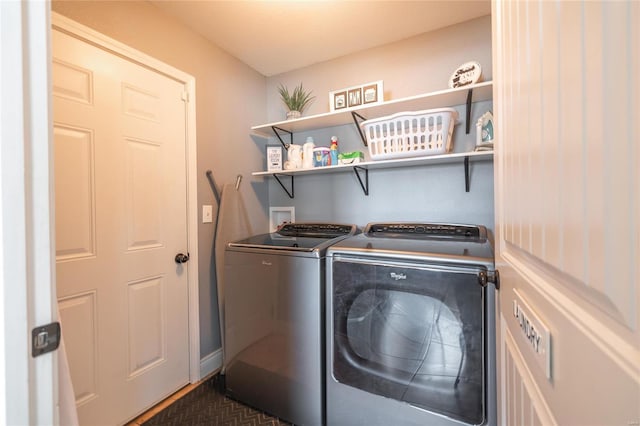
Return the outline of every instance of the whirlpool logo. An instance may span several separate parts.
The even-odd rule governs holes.
[[[407,278],[406,274],[402,273],[391,272],[390,275],[390,277],[397,281],[398,280],[406,280]]]

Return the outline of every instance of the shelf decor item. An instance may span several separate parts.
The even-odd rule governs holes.
[[[487,111],[479,118],[476,124],[476,144],[475,151],[493,150],[493,141],[494,137],[493,122],[493,116],[491,111]]]
[[[482,71],[481,67],[479,63],[475,61],[471,61],[463,64],[458,67],[451,76],[449,80],[449,87],[452,89],[474,84],[480,81],[482,76]]]
[[[282,147],[278,145],[267,145],[266,149],[267,165],[267,171],[281,171],[283,168],[283,156]]]
[[[287,120],[299,118],[307,105],[316,98],[312,95],[312,91],[306,91],[303,87],[302,82],[299,85],[295,87],[292,93],[290,93],[288,88],[280,83],[278,90],[282,100],[289,110],[287,113]]]
[[[358,164],[364,161],[364,153],[360,151],[354,151],[352,152],[338,153],[338,165],[347,165]]]
[[[400,112],[392,115],[364,121],[360,124],[367,140],[371,160],[381,160],[410,157],[414,157],[444,154],[450,152],[452,147],[451,143],[453,128],[458,117],[457,110],[450,108],[442,108],[410,112]]]
[[[369,105],[383,102],[383,80],[367,83],[360,85],[346,88],[333,91],[329,93],[329,98],[330,110],[331,112],[343,109]]]

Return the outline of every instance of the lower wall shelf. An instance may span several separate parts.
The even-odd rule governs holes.
[[[365,195],[369,195],[369,190],[368,171],[375,169],[424,166],[452,163],[463,163],[465,171],[465,189],[468,193],[470,189],[469,174],[469,162],[493,161],[493,151],[481,151],[475,152],[455,153],[423,157],[407,158],[391,160],[371,161],[350,165],[342,165],[312,168],[308,169],[301,169],[261,172],[253,172],[252,176],[273,176],[290,198],[294,198],[294,177],[299,175],[329,173],[354,172],[362,188]],[[286,188],[281,179],[282,175],[290,177],[290,189]]]

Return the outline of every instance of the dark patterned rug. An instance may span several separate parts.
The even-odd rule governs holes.
[[[225,396],[223,379],[219,375],[215,375],[175,402],[145,422],[144,426],[205,426],[219,425],[230,426],[235,425],[240,426],[259,425],[288,426],[291,424],[242,404]]]

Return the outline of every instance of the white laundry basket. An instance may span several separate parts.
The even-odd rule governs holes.
[[[458,117],[457,111],[451,108],[443,108],[411,112],[400,112],[392,115],[364,121],[361,123],[368,145],[371,160],[381,160],[442,154],[450,152],[452,147],[451,139],[454,125]]]

